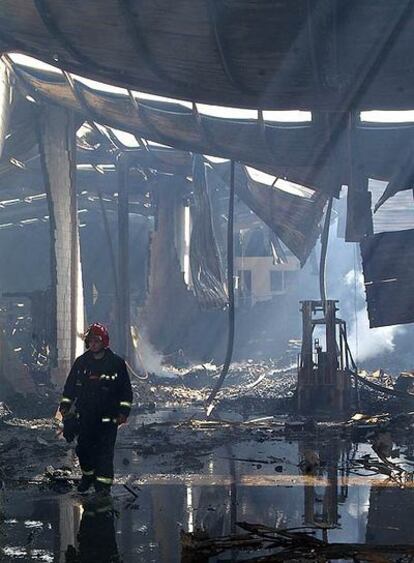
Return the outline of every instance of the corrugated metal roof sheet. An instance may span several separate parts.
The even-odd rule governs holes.
[[[367,237],[360,244],[368,310],[368,314],[371,328],[376,327],[414,322],[414,229],[404,231],[382,233]]]
[[[414,201],[413,192],[411,189],[398,192],[383,204],[373,216],[374,233],[406,230],[414,228]],[[387,182],[375,180],[370,180],[369,189],[372,194],[372,209],[374,209],[375,205],[387,186]]]

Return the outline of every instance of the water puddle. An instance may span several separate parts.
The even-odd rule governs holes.
[[[2,493],[2,520],[0,526],[1,561],[78,562],[212,563],[249,560],[269,552],[246,552],[232,549],[213,556],[182,552],[181,533],[203,529],[212,537],[220,537],[243,532],[236,523],[262,524],[273,528],[316,527],[315,537],[334,543],[377,544],[414,544],[411,527],[414,514],[414,487],[408,482],[404,485],[356,466],[355,461],[373,453],[370,444],[356,444],[333,436],[290,441],[281,438],[262,442],[254,440],[219,447],[201,456],[199,469],[174,470],[155,455],[150,460],[143,458],[134,451],[122,449],[118,451],[117,467],[137,496],[136,498],[120,484],[114,486],[112,502],[90,496],[85,500],[74,493],[56,494],[47,489],[7,490]],[[317,467],[304,467],[314,459]],[[406,461],[402,454],[395,462]]]

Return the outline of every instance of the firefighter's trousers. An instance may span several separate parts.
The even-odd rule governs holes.
[[[83,475],[86,476],[94,477],[96,481],[104,485],[112,485],[114,474],[114,467],[113,462],[115,445],[117,433],[117,425],[115,420],[111,418],[104,418],[98,422],[89,420],[82,420],[81,416],[80,432],[78,438],[78,444],[76,449]]]

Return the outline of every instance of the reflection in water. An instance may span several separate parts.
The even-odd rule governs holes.
[[[66,550],[65,557],[65,563],[94,563],[99,561],[101,563],[116,563],[121,561],[119,554],[116,540],[115,525],[114,521],[115,513],[112,499],[109,497],[98,498],[98,497],[85,500],[82,505],[83,511],[77,538],[77,546],[69,545]]]
[[[405,489],[393,488],[385,488],[373,487],[370,494],[369,505],[368,522],[366,532],[366,542],[371,544],[375,543],[402,544],[413,543],[412,536],[412,525],[414,514],[414,489],[410,488]]]
[[[304,485],[304,524],[312,526],[316,525],[325,529],[337,527],[339,516],[338,509],[339,503],[344,504],[348,495],[348,480],[350,468],[350,451],[349,444],[335,437],[327,442],[319,442],[314,438],[309,438],[298,443],[302,459],[300,466],[304,474],[320,477],[326,477],[327,485],[319,488],[314,484]],[[338,482],[340,477],[340,485]]]
[[[353,457],[373,452],[369,445],[354,445],[337,437],[328,435],[289,441],[241,442],[237,446],[219,448],[204,458],[205,472],[173,474],[154,472],[141,476],[139,460],[129,462],[128,471],[141,477],[139,499],[131,506],[131,496],[121,486],[114,487],[114,504],[90,499],[83,504],[77,495],[52,495],[47,491],[7,491],[3,503],[4,521],[2,525],[5,534],[0,534],[0,546],[4,561],[70,562],[177,563],[185,561],[204,561],[199,553],[189,558],[181,552],[180,533],[204,529],[212,538],[241,532],[236,522],[260,523],[275,528],[309,525],[318,527],[316,537],[334,542],[371,543],[412,543],[411,524],[414,513],[414,488],[382,487],[350,472]],[[215,558],[204,557],[205,562],[240,561],[247,555],[234,549]]]
[[[187,523],[187,528],[189,532],[194,532],[194,520],[193,497],[193,493],[192,486],[193,485],[190,484],[186,485],[186,491],[187,513],[188,518]]]

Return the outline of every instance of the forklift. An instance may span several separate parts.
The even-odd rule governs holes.
[[[351,383],[353,361],[348,345],[346,323],[337,317],[337,300],[309,300],[301,302],[302,322],[302,345],[298,363],[297,406],[299,414],[312,415],[340,416],[350,410],[352,394],[352,381]],[[320,338],[315,338],[315,329],[322,334]]]

